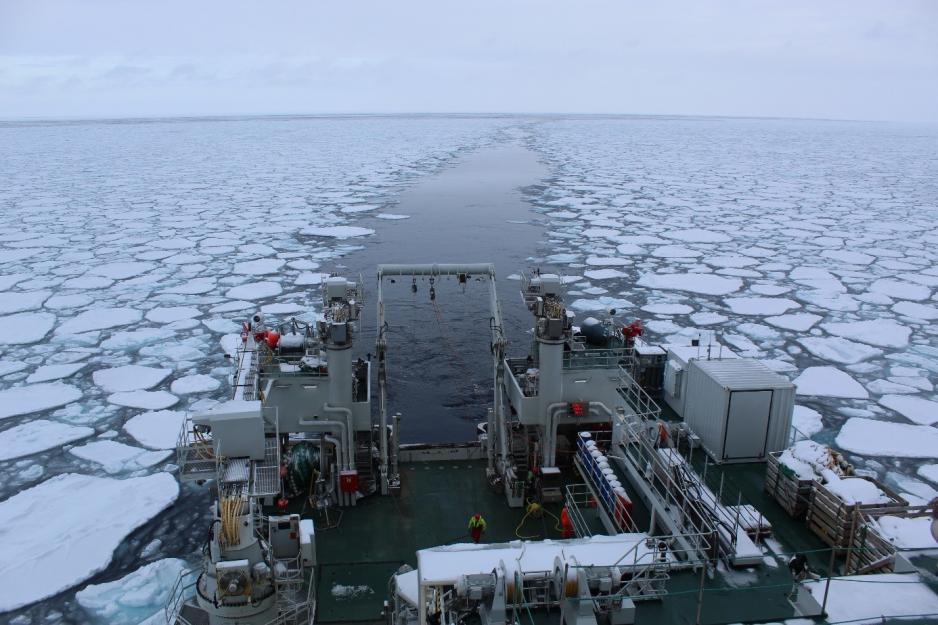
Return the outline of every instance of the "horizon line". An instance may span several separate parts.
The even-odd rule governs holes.
[[[191,121],[195,120],[220,121],[243,119],[287,118],[309,118],[400,117],[526,117],[637,118],[731,119],[754,120],[839,122],[913,124],[933,125],[938,122],[919,120],[896,120],[764,115],[700,114],[677,113],[547,112],[472,112],[468,111],[450,112],[413,111],[409,112],[325,112],[263,113],[217,113],[108,115],[74,116],[66,115],[44,116],[0,116],[0,123],[32,123],[164,121]]]

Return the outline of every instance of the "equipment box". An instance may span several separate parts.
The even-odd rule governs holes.
[[[359,478],[357,470],[344,470],[340,472],[340,488],[343,493],[353,493],[358,491],[359,487]]]

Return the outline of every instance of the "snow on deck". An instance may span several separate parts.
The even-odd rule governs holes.
[[[878,623],[882,617],[908,617],[926,614],[938,614],[938,595],[922,581],[920,575],[916,574],[881,574],[852,576],[832,579],[828,596],[827,609],[829,622],[853,621],[857,623]],[[806,583],[805,585],[819,604],[824,596],[826,579]]]
[[[655,552],[654,544],[651,548],[646,547],[647,533],[632,533],[613,536],[597,536],[582,539],[534,542],[516,541],[509,543],[482,545],[462,543],[419,550],[417,556],[421,584],[454,584],[460,575],[487,573],[497,568],[500,561],[517,562],[521,571],[549,571],[553,569],[555,557],[559,556],[570,562],[571,555],[582,566],[628,566],[640,558],[649,563]]]

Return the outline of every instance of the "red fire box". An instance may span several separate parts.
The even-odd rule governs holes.
[[[342,492],[349,493],[357,492],[359,487],[359,478],[357,470],[342,470],[339,475],[340,479],[340,488]]]

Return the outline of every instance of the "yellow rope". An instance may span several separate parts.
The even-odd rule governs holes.
[[[532,515],[537,518],[543,514],[547,514],[555,520],[555,525],[554,529],[559,532],[562,532],[561,524],[559,518],[537,502],[532,500],[528,500],[525,514],[515,529],[516,536],[521,539],[531,539],[540,538],[540,535],[521,535],[520,531],[528,517]]]

